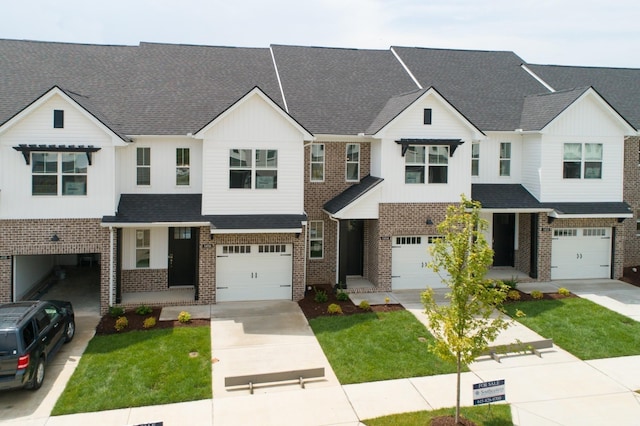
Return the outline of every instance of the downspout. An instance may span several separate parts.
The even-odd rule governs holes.
[[[109,271],[109,307],[113,307],[113,301],[114,279],[114,270],[113,272],[114,264],[114,231],[112,226],[109,227],[110,237],[110,248]]]
[[[308,235],[309,229],[308,222],[307,220],[307,225],[305,225],[304,240],[304,247],[303,254],[304,252],[303,273],[303,281],[305,289],[305,293],[306,295],[307,283],[307,251]]]
[[[339,284],[339,276],[340,254],[340,223],[339,219],[335,219],[333,216],[329,215],[330,220],[335,221],[337,230],[336,231],[336,263],[335,280],[335,284]]]

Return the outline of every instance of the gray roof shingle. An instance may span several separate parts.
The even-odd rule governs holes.
[[[361,181],[349,187],[339,194],[324,204],[323,209],[331,214],[335,214],[355,201],[383,181],[383,179],[369,175],[361,179]]]
[[[189,222],[206,222],[201,213],[201,194],[122,194],[119,201],[118,210],[115,216],[106,216],[102,218],[103,223],[151,223],[166,222],[170,223]]]
[[[525,97],[522,113],[520,127],[524,130],[541,130],[583,94],[589,89],[587,88],[580,88],[537,95],[533,95]]]
[[[277,230],[298,229],[302,228],[302,222],[307,220],[307,215],[285,215],[266,214],[264,215],[211,215],[206,217],[211,223],[211,228],[219,230],[265,229]]]
[[[423,88],[434,87],[459,111],[480,129],[484,131],[501,130],[514,130],[520,126],[522,107],[525,95],[549,92],[546,88],[530,76],[520,65],[525,62],[512,52],[434,49],[411,47],[392,47],[420,83]]]
[[[592,86],[617,111],[636,129],[640,128],[640,69],[622,68],[588,67],[545,65],[528,64],[527,67],[556,90],[568,89],[578,87]]]
[[[369,50],[287,46],[273,45],[272,48],[289,111],[299,121],[312,133],[354,135],[366,131],[390,98],[394,96],[416,90],[417,86],[389,50]]]

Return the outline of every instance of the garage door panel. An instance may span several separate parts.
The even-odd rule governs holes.
[[[292,296],[292,245],[250,245],[241,250],[228,246],[226,254],[224,247],[218,247],[216,262],[216,301],[284,300],[290,300]]]
[[[434,237],[426,236],[408,236],[404,237],[399,236],[393,237],[392,244],[392,290],[407,289],[443,288],[447,286],[442,282],[442,278],[427,265],[431,260],[431,255],[428,248]]]
[[[611,228],[570,228],[566,229],[555,229],[552,241],[552,256],[551,279],[574,279],[609,278],[611,274]]]

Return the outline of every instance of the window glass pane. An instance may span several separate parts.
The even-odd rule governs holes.
[[[230,170],[230,188],[251,188],[251,170]]]
[[[88,161],[87,155],[84,153],[62,153],[62,173],[87,173]]]
[[[408,146],[407,150],[405,154],[405,164],[425,164],[425,153],[426,151],[424,146]]]
[[[572,179],[579,179],[581,176],[581,162],[569,162],[565,161],[563,165],[563,178]]]
[[[312,144],[311,157],[311,161],[314,162],[324,162],[324,145],[322,144],[314,144],[313,146]]]
[[[358,180],[359,176],[359,164],[357,163],[348,163],[347,166],[347,180]]]
[[[478,176],[479,174],[479,160],[477,159],[472,159],[472,163],[471,172],[472,176]]]
[[[87,175],[62,175],[62,195],[87,195]]]
[[[311,166],[311,180],[323,180],[324,168],[324,164],[322,163],[312,163]]]
[[[150,250],[148,249],[136,249],[136,267],[138,268],[142,268],[149,267],[150,265]]]
[[[32,153],[32,173],[57,173],[57,154],[51,153]]]
[[[310,257],[313,258],[322,258],[323,254],[322,252],[322,248],[323,242],[320,240],[312,240],[314,241],[310,241]]]
[[[256,189],[277,189],[277,170],[256,170]]]
[[[32,175],[32,195],[57,195],[57,175]]]
[[[189,185],[190,183],[190,168],[179,167],[177,168],[176,169],[176,185]]]
[[[582,160],[582,145],[578,143],[564,143],[564,160],[574,161],[578,161]]]
[[[256,168],[277,168],[277,150],[256,150],[255,154],[256,160]]]
[[[500,143],[500,158],[503,159],[510,159],[511,157],[511,143],[507,142],[504,142]]]
[[[585,143],[585,155],[584,157],[585,161],[602,161],[603,145],[601,144]]]
[[[360,146],[357,144],[348,144],[347,147],[347,161],[351,161],[355,162],[359,161],[359,150]]]
[[[150,167],[138,167],[137,170],[137,176],[136,181],[137,185],[150,185]]]
[[[429,183],[447,183],[447,172],[448,166],[429,166]]]
[[[429,146],[429,164],[448,164],[448,147],[440,146]]]
[[[150,148],[137,148],[137,165],[140,166],[146,165],[146,166],[150,165]]]
[[[177,148],[176,151],[176,166],[188,166],[190,165],[189,154],[189,148]]]
[[[148,230],[136,230],[136,247],[148,247],[150,244],[150,230],[146,229]]]
[[[510,160],[500,160],[500,176],[510,176]]]
[[[252,161],[251,157],[252,151],[249,149],[237,150],[239,149],[231,149],[230,152],[230,167],[252,167]]]
[[[405,166],[405,183],[411,184],[414,183],[425,183],[425,166]]]
[[[585,162],[584,169],[584,179],[600,179],[602,176],[602,162]]]
[[[479,143],[473,143],[472,146],[472,158],[476,159],[479,158],[480,149],[479,151],[480,146]]]

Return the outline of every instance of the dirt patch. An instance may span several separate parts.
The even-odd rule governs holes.
[[[635,286],[640,287],[640,266],[634,266],[630,267],[623,268],[623,276],[620,280]]]
[[[115,325],[117,318],[107,314],[102,317],[96,328],[96,334],[110,334],[123,333],[136,330],[163,329],[167,328],[182,327],[199,326],[208,325],[210,321],[207,319],[193,319],[186,323],[182,323],[176,320],[163,321],[159,321],[160,314],[162,309],[161,307],[152,307],[152,313],[143,315],[136,314],[134,309],[126,311],[122,316],[126,317],[128,321],[128,326],[120,331],[115,330]],[[143,328],[144,321],[150,317],[156,318],[156,325],[151,328]]]
[[[311,319],[323,316],[328,316],[333,315],[328,313],[328,306],[332,304],[336,304],[340,306],[342,310],[342,315],[351,315],[365,312],[353,303],[350,299],[343,301],[336,298],[336,293],[331,285],[316,285],[307,291],[304,298],[298,302],[300,307],[307,319]],[[398,304],[385,304],[383,305],[371,305],[371,311],[376,312],[387,312],[401,310],[405,308]],[[326,302],[317,302],[315,299],[316,291],[324,291],[328,298]]]

